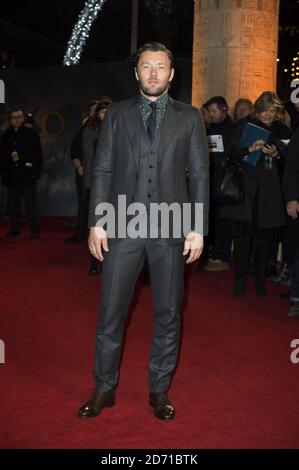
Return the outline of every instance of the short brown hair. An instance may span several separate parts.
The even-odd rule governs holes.
[[[25,118],[25,114],[22,108],[14,108],[10,110],[8,118],[11,119],[12,114],[17,112],[21,112]]]
[[[226,100],[223,96],[214,96],[208,100],[205,104],[206,109],[207,108],[213,104],[216,104],[221,111],[227,113],[228,109],[228,104]]]
[[[139,48],[136,54],[135,59],[135,66],[137,67],[141,54],[146,51],[157,52],[161,51],[166,53],[170,61],[170,65],[172,69],[174,65],[174,58],[173,54],[164,44],[154,41],[145,44]]]

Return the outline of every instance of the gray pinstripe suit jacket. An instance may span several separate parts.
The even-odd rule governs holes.
[[[184,103],[169,98],[160,130],[160,135],[158,155],[158,186],[159,202],[170,204],[177,201],[180,205],[186,202],[203,203],[203,233],[207,235],[208,229],[209,183],[209,163],[207,141],[204,123],[200,111],[196,108]],[[125,195],[128,203],[133,201],[139,167],[140,131],[142,124],[139,106],[139,95],[134,98],[114,103],[109,106],[103,122],[97,146],[93,169],[91,189],[89,216],[89,227],[95,227],[99,218],[95,213],[98,204],[108,202],[117,206],[117,195]],[[188,178],[186,178],[186,169],[188,169]]]

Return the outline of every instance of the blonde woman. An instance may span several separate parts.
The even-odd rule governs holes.
[[[265,282],[265,276],[270,243],[279,240],[281,235],[281,229],[285,224],[286,214],[281,185],[282,164],[284,160],[284,146],[280,140],[289,138],[290,130],[280,121],[284,108],[276,93],[266,91],[256,100],[252,114],[240,123],[240,136],[246,122],[251,122],[270,131],[270,137],[267,142],[260,141],[255,143],[255,148],[238,148],[233,153],[233,157],[241,162],[245,183],[245,200],[237,206],[224,206],[221,216],[230,220],[232,235],[235,240],[235,270],[236,276],[234,293],[236,297],[244,297],[246,288],[246,280],[252,243],[254,242],[255,255],[254,260],[255,292],[258,297],[266,297]],[[251,151],[259,149],[263,151],[255,167],[242,162],[243,157]]]

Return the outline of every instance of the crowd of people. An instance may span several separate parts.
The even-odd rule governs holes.
[[[299,128],[299,104],[289,103],[285,107],[275,92],[264,92],[254,103],[244,98],[239,99],[230,113],[226,98],[219,96],[212,97],[201,108],[205,124],[210,153],[210,229],[205,245],[206,261],[203,266],[205,270],[220,271],[229,269],[233,253],[235,276],[234,296],[241,299],[246,293],[246,281],[249,274],[253,274],[256,297],[266,297],[265,278],[270,275],[273,281],[280,282],[291,287],[291,292],[287,291],[279,297],[291,298],[289,316],[299,316],[298,230],[299,182],[298,170],[299,152],[298,140]],[[19,109],[13,109],[9,116],[9,125],[0,142],[0,167],[3,183],[7,187],[10,228],[6,236],[14,237],[19,235],[21,227],[21,199],[24,198],[31,230],[31,238],[40,238],[40,225],[36,194],[37,182],[42,170],[42,151],[39,136],[33,126],[32,118]],[[88,236],[88,213],[93,160],[105,113],[112,100],[105,96],[90,103],[86,116],[71,142],[70,154],[75,171],[78,205],[74,234],[66,239],[66,243],[83,242]],[[246,196],[240,204],[223,204],[215,199],[213,190],[221,168],[229,159],[238,162],[242,171]],[[255,141],[250,147],[242,147],[239,143],[248,122],[270,132],[267,141]],[[100,262],[91,254],[89,274],[99,274]],[[245,156],[258,151],[260,156],[254,166],[247,164]],[[144,283],[150,282],[146,264],[144,270]]]
[[[239,99],[235,106],[232,119],[228,112],[228,105],[224,97],[218,96],[212,97],[203,105],[202,110],[206,126],[210,150],[211,198],[211,210],[209,244],[209,258],[204,268],[213,271],[220,271],[228,269],[231,256],[232,240],[234,248],[235,282],[234,295],[239,298],[244,297],[246,289],[246,280],[249,273],[254,275],[255,292],[258,297],[266,297],[265,281],[266,275],[272,275],[272,279],[290,285],[292,279],[296,278],[296,273],[292,275],[298,242],[297,213],[292,209],[298,199],[299,182],[292,182],[294,199],[289,194],[289,171],[286,171],[290,160],[299,159],[299,150],[295,140],[298,133],[299,102],[286,108],[274,92],[264,92],[253,104],[247,99]],[[222,204],[215,200],[213,191],[221,166],[229,159],[238,162],[243,175],[245,196],[242,203],[234,205]],[[249,123],[268,132],[267,140],[256,141],[249,147],[242,147],[241,142],[245,127]],[[246,155],[259,152],[259,157],[254,166],[247,163]],[[277,272],[278,247],[282,242],[282,258],[281,269]],[[298,307],[293,300],[289,315],[298,314]],[[287,292],[281,296],[287,298],[291,295]],[[217,146],[217,138],[221,140]]]

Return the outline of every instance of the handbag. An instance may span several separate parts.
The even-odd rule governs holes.
[[[244,178],[243,171],[241,165],[237,162],[229,158],[227,158],[222,160],[221,164],[215,176],[214,185],[214,197],[215,201],[219,204],[226,205],[237,205],[243,202],[245,197],[245,191]]]

